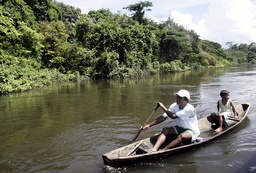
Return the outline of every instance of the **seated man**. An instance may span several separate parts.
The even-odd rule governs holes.
[[[194,106],[188,103],[190,100],[190,95],[188,91],[186,90],[181,90],[175,95],[177,96],[176,101],[176,102],[171,105],[168,110],[162,103],[159,102],[159,106],[163,109],[165,113],[161,116],[159,117],[155,120],[143,127],[143,129],[147,129],[152,126],[160,123],[166,120],[167,116],[173,119],[176,124],[176,126],[164,127],[153,148],[153,151],[157,151],[166,140],[168,136],[169,137],[174,135],[178,137],[177,138],[173,140],[166,146],[162,149],[164,150],[175,147],[179,145],[186,140],[189,139],[195,140],[196,138],[200,133],[198,125],[197,115]]]

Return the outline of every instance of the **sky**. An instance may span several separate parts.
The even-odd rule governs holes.
[[[173,19],[177,23],[183,26],[187,29],[193,29],[200,37],[200,39],[213,41],[221,44],[223,48],[227,48],[226,42],[233,42],[233,44],[239,44],[244,43],[249,44],[256,41],[256,0],[121,0],[55,0],[64,4],[73,6],[82,10],[82,13],[87,13],[91,10],[108,9],[113,13],[130,14],[130,11],[122,8],[142,1],[149,1],[153,3],[153,7],[149,8],[152,10],[145,13],[145,17],[152,19],[157,22],[165,21],[169,17]]]

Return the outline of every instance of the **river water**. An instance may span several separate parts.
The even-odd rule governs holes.
[[[0,97],[0,173],[33,172],[42,173],[55,172],[68,173],[139,173],[143,172],[152,173],[172,173],[195,172],[201,173],[238,172],[256,172],[256,145],[255,138],[256,134],[255,125],[256,121],[254,100],[256,100],[256,66],[244,66],[243,67],[223,68],[186,72],[128,80],[104,80],[79,84],[75,83],[58,85],[22,93],[18,93]],[[246,102],[251,102],[252,106],[246,119],[236,128],[218,139],[196,148],[168,157],[148,162],[116,168],[104,165],[101,157],[104,153],[128,144],[151,113],[159,100],[168,106],[175,101],[174,93],[181,89],[188,89],[191,94],[191,102],[196,108],[199,118],[205,117],[216,110],[216,103],[220,98],[219,93],[223,88],[231,91],[231,98],[235,104]],[[141,133],[138,139],[145,138],[161,130],[164,126],[168,125],[168,121]],[[155,113],[153,119],[162,114],[162,110],[158,109]]]

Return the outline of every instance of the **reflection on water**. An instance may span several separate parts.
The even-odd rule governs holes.
[[[237,128],[224,137],[190,151],[183,152],[178,155],[150,162],[146,162],[133,166],[114,168],[103,165],[101,154],[128,144],[155,107],[159,100],[168,106],[175,100],[174,93],[181,89],[188,89],[191,93],[191,103],[196,107],[199,118],[207,116],[211,111],[216,111],[216,101],[220,99],[219,92],[223,89],[231,90],[231,97],[236,105],[244,101],[253,102],[256,96],[255,85],[256,67],[244,67],[212,69],[155,76],[141,79],[113,80],[105,80],[78,84],[74,83],[56,86],[0,97],[0,136],[0,172],[86,172],[90,173],[107,172],[147,172],[151,173],[162,172],[235,172],[242,169],[254,169],[248,160],[255,158],[256,146],[254,142],[255,131],[253,127],[256,120],[254,116],[255,109],[253,104],[248,119]],[[144,138],[161,130],[168,122],[153,127],[149,130],[141,133],[138,139]],[[154,114],[154,118],[163,113],[160,109]],[[242,168],[246,162],[246,168]]]

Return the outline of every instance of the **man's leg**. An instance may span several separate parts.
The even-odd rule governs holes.
[[[153,148],[156,150],[158,150],[165,141],[166,140],[166,136],[168,135],[172,135],[176,134],[176,132],[174,128],[175,127],[164,127],[159,137],[158,138],[156,143]]]
[[[182,141],[186,139],[192,138],[192,137],[191,133],[187,132],[185,132],[181,133],[180,135],[177,135],[179,136],[164,148],[162,149],[164,150],[175,147],[181,144]]]

